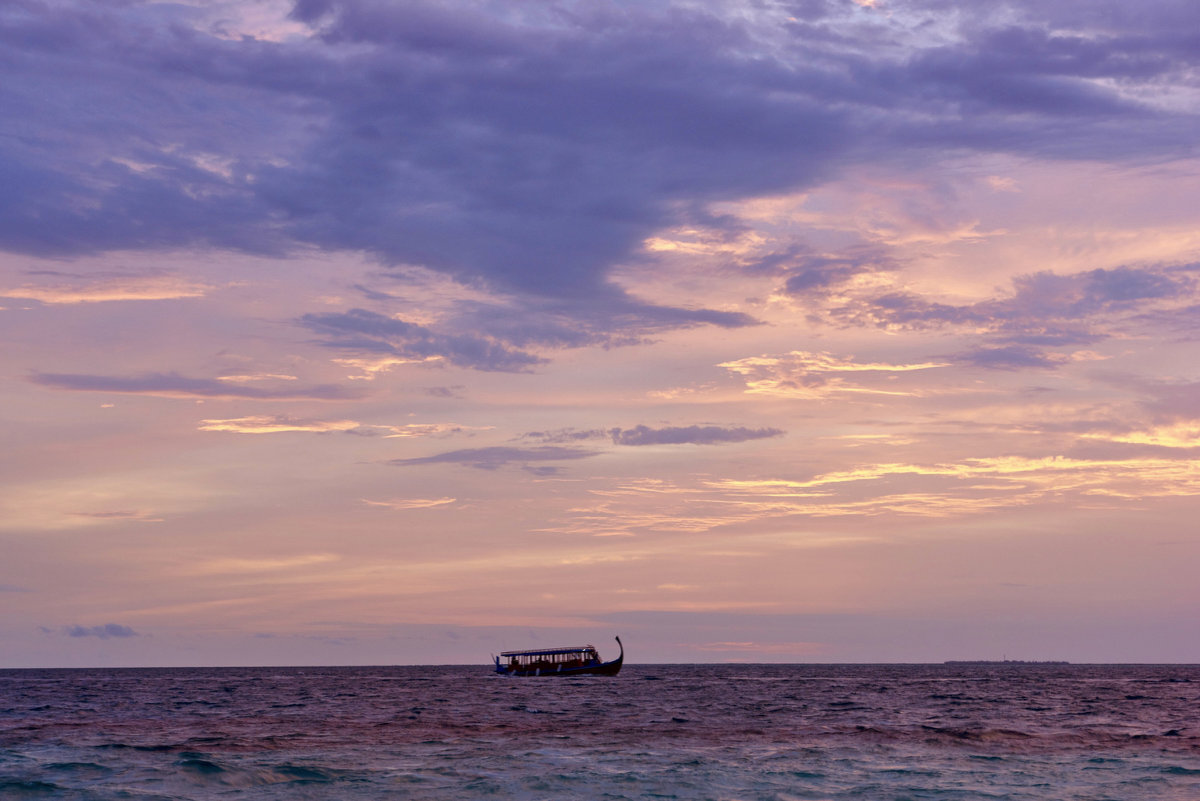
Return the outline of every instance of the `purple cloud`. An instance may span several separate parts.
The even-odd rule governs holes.
[[[132,628],[127,626],[113,623],[87,627],[79,625],[73,625],[64,627],[63,631],[67,636],[75,638],[90,637],[96,637],[101,639],[118,638],[128,638],[142,636]]]
[[[309,329],[333,337],[322,343],[327,346],[357,352],[387,353],[414,359],[441,358],[452,364],[481,370],[514,372],[527,370],[546,361],[542,358],[507,346],[500,342],[486,337],[467,334],[448,335],[436,333],[429,328],[363,309],[353,309],[348,312],[304,315],[299,322]]]
[[[390,460],[388,464],[399,466],[408,466],[430,464],[461,464],[479,469],[494,470],[513,463],[525,466],[548,461],[569,461],[582,459],[597,455],[598,451],[554,446],[522,447],[495,446],[482,448],[456,450],[431,456]],[[536,471],[545,472],[545,468],[535,467]]]
[[[1063,361],[1044,348],[1090,345],[1111,337],[1114,327],[1149,317],[1188,327],[1192,316],[1186,309],[1155,310],[1159,302],[1191,298],[1197,283],[1184,267],[1150,266],[1140,267],[1122,266],[1111,269],[1097,269],[1062,275],[1044,271],[1014,277],[1012,295],[960,306],[936,302],[909,292],[892,292],[850,301],[827,312],[831,320],[848,326],[865,325],[916,330],[965,325],[980,330],[985,344],[957,357],[966,363],[1008,369],[1055,366]]]
[[[784,434],[784,430],[773,428],[759,428],[707,426],[666,427],[655,429],[642,425],[629,429],[613,428],[609,432],[613,444],[628,446],[659,445],[664,444],[683,444],[706,445],[735,443],[780,436]]]
[[[267,387],[251,386],[211,379],[186,377],[173,373],[147,373],[135,376],[106,376],[83,374],[33,373],[29,379],[39,385],[62,390],[134,394],[186,398],[219,398],[265,400],[342,400],[362,397],[362,393],[331,384],[294,387]]]
[[[906,4],[904,14],[938,16],[955,34],[923,41],[897,25],[886,47],[845,34],[850,4],[799,2],[765,24],[700,8],[549,3],[516,8],[413,2],[301,0],[292,17],[315,27],[316,35],[273,42],[219,34],[194,6],[70,1],[9,3],[0,14],[6,69],[0,100],[7,113],[0,143],[0,249],[63,257],[122,249],[214,247],[279,254],[307,245],[369,253],[385,264],[416,263],[523,297],[587,305],[595,336],[619,332],[621,315],[641,317],[649,327],[747,324],[721,313],[639,304],[607,280],[613,266],[638,259],[642,241],[657,229],[708,219],[705,204],[808,188],[860,163],[928,160],[950,150],[1116,160],[1188,153],[1194,146],[1195,114],[1147,105],[1128,89],[1182,86],[1195,57],[1186,4],[1155,3],[1134,14],[1111,3],[1007,3],[981,10],[931,0]],[[862,267],[833,263],[798,269],[789,280],[792,292],[827,285]],[[1148,289],[1123,285],[1097,289],[1109,300]]]
[[[1025,345],[1011,345],[1002,347],[981,347],[955,355],[955,360],[962,363],[990,369],[1007,370],[1017,370],[1033,368],[1049,369],[1058,366],[1063,361],[1040,349]]]

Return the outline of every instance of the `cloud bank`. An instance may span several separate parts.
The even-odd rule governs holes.
[[[656,326],[746,323],[716,311],[637,302],[608,280],[615,266],[640,259],[642,242],[662,228],[684,224],[724,225],[708,204],[807,189],[860,164],[915,163],[947,151],[1113,160],[1194,154],[1196,113],[1162,99],[1195,90],[1188,4],[1152,3],[1133,14],[1117,3],[998,3],[979,10],[932,0],[887,3],[886,9],[820,1],[726,12],[722,6],[552,2],[517,8],[466,3],[301,0],[277,27],[306,34],[273,37],[239,35],[237,19],[209,17],[201,7],[63,0],[9,3],[0,14],[0,38],[8,58],[0,102],[8,111],[0,147],[0,249],[42,256],[71,256],[123,249],[217,248],[280,255],[304,247],[369,253],[386,265],[416,264],[518,296],[587,306],[610,334],[631,313]],[[538,358],[491,342],[439,338],[410,324],[352,313],[306,319],[334,336],[330,343],[430,355],[485,369],[527,369]],[[790,292],[819,288],[863,269],[860,259],[802,265],[787,281]],[[1155,291],[1122,284],[1101,292]]]

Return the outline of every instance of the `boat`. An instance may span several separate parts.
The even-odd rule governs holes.
[[[493,656],[496,674],[515,676],[568,676],[593,675],[616,676],[622,667],[624,652],[620,637],[615,637],[621,650],[617,658],[608,662],[602,662],[595,646],[589,644],[584,646],[502,652],[499,656]]]

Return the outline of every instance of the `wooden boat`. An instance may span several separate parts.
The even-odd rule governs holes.
[[[623,664],[623,647],[620,638],[615,637],[621,651],[617,659],[603,663],[594,645],[571,647],[501,652],[500,656],[493,656],[496,673],[503,675],[520,676],[566,676],[595,675],[616,676]]]

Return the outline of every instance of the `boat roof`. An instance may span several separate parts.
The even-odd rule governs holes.
[[[554,655],[574,653],[589,651],[596,651],[595,646],[589,644],[584,646],[566,647],[543,649],[508,651],[500,653],[502,657],[533,655]]]

